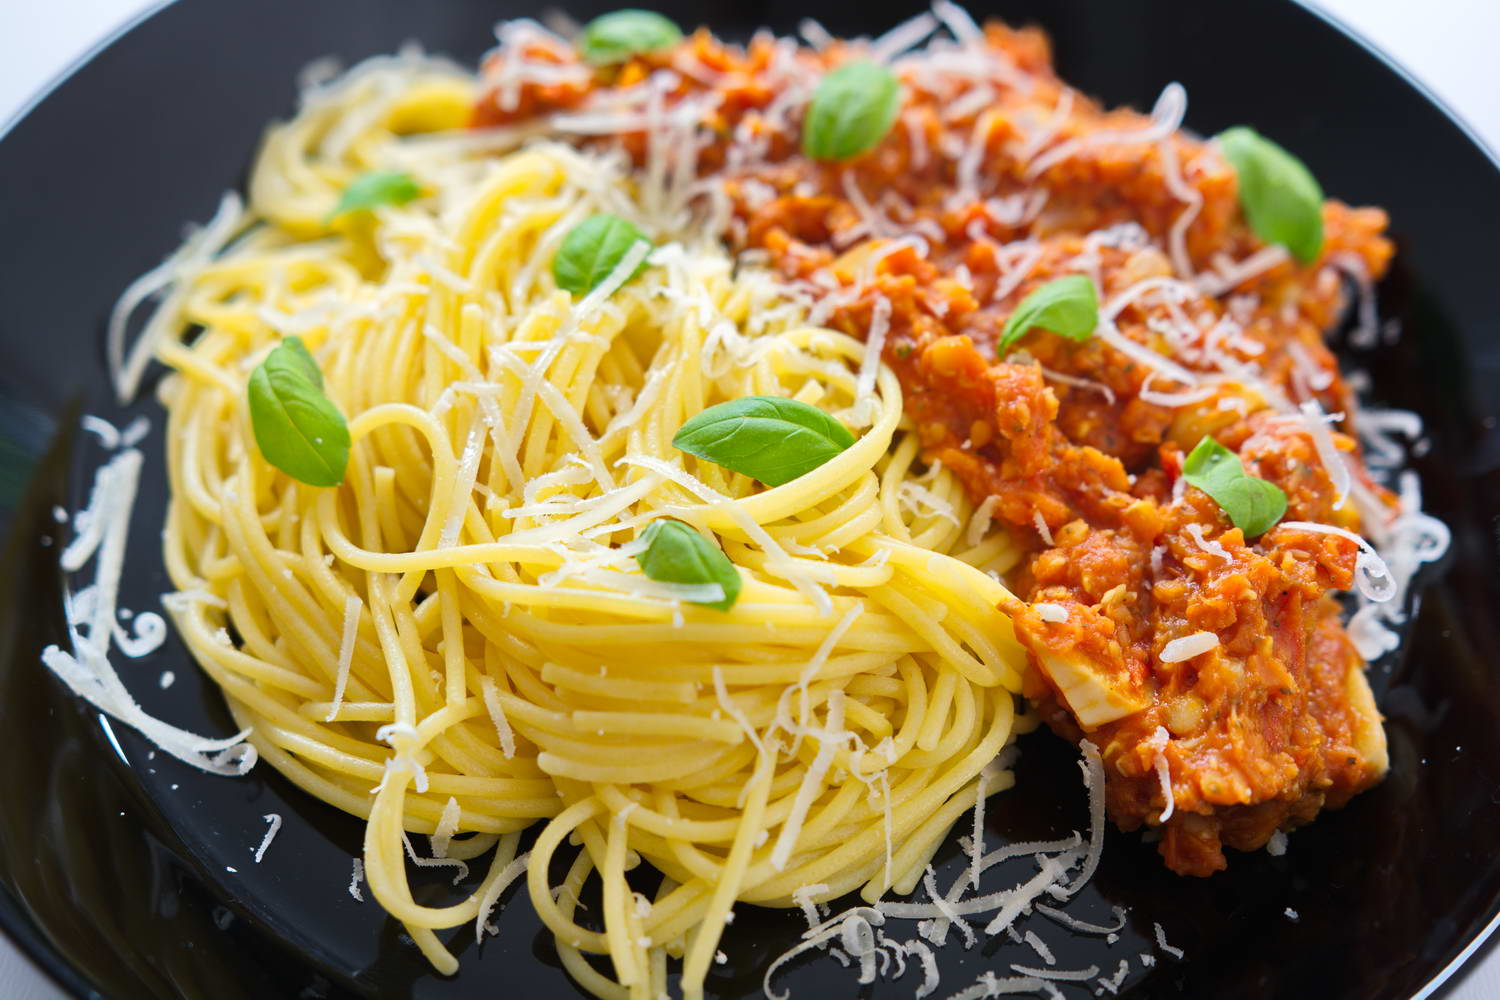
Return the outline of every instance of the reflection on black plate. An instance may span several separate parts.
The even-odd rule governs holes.
[[[0,605],[0,922],[71,991],[118,997],[460,997],[575,994],[523,895],[498,915],[499,938],[454,941],[463,970],[450,981],[437,977],[374,902],[357,903],[346,891],[363,824],[300,793],[266,766],[241,781],[208,777],[159,755],[132,732],[103,724],[40,667],[40,648],[64,637],[53,504],[77,505],[95,442],[73,430],[82,411],[121,419],[107,389],[99,332],[117,292],[178,242],[181,220],[207,217],[225,180],[242,175],[264,122],[291,109],[297,69],[330,52],[349,62],[413,39],[468,63],[479,57],[493,20],[529,12],[462,0],[419,5],[390,0],[277,1],[252,5],[175,5],[100,53],[0,142],[0,228],[10,249],[0,273],[0,502],[9,521]],[[1500,295],[1491,275],[1500,173],[1454,124],[1376,58],[1315,17],[1285,1],[1211,6],[1176,0],[1114,5],[1027,0],[974,7],[975,13],[1041,23],[1054,37],[1061,73],[1108,102],[1145,106],[1173,78],[1190,88],[1189,126],[1205,133],[1248,121],[1297,149],[1332,193],[1389,208],[1400,250],[1381,305],[1408,333],[1399,343],[1348,357],[1372,373],[1380,401],[1423,414],[1434,446],[1420,463],[1429,510],[1454,527],[1454,549],[1397,655],[1375,665],[1371,677],[1388,720],[1393,771],[1381,786],[1294,836],[1286,856],[1238,856],[1230,871],[1206,880],[1179,879],[1163,869],[1149,844],[1111,832],[1101,870],[1073,912],[1106,922],[1113,904],[1130,908],[1118,943],[1056,934],[1059,968],[1133,961],[1127,996],[1353,997],[1414,995],[1439,976],[1500,910],[1500,858],[1492,848],[1500,816],[1500,690],[1487,676],[1500,657],[1496,562],[1500,528]],[[1024,740],[1018,787],[993,803],[990,834],[1019,839],[1063,834],[1086,825],[1072,749],[1042,733]],[[204,733],[232,731],[221,701],[174,640],[121,672],[150,712]],[[766,962],[796,939],[800,916],[743,908],[709,988],[718,997],[757,994]],[[905,5],[734,4],[717,7],[714,26],[732,37],[764,22],[783,31],[808,14],[842,34],[872,33],[910,14]],[[145,441],[147,467],[123,589],[126,603],[144,609],[167,585],[155,529],[165,500],[159,433]],[[945,992],[1028,955],[994,939],[970,951],[942,951]],[[785,976],[794,995],[846,996],[852,982],[836,965],[815,961]],[[1187,959],[1140,969],[1157,921]],[[271,811],[288,820],[262,865],[251,858]],[[423,884],[418,901],[438,905],[455,893],[438,878]],[[918,979],[911,975],[860,995],[905,995]],[[668,2],[666,13],[693,24],[703,11]],[[164,668],[178,676],[168,691],[153,683]]]

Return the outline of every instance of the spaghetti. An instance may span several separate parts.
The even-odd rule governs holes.
[[[971,504],[947,469],[919,469],[897,379],[850,336],[810,326],[765,273],[734,267],[719,246],[640,208],[623,158],[543,142],[497,159],[480,140],[412,134],[459,125],[474,96],[469,78],[429,61],[373,62],[310,98],[296,118],[268,133],[233,246],[181,273],[141,346],[176,370],[160,391],[170,415],[167,562],[177,589],[207,598],[172,602],[177,627],[263,758],[306,791],[367,821],[364,881],[441,972],[458,966],[437,932],[472,922],[480,931],[502,891],[521,875],[572,976],[599,997],[663,995],[668,955],[681,959],[684,995],[697,997],[735,903],[803,907],[859,889],[868,903],[914,887],[951,824],[1012,782],[1008,771],[980,772],[1012,738],[1024,654],[997,606],[1010,598],[998,579],[1020,556],[1004,533],[970,532]],[[813,471],[771,489],[673,448],[673,432],[708,406],[750,395],[789,397],[816,406],[861,431],[856,443]],[[266,464],[251,433],[246,380],[274,345],[295,334],[308,346],[353,441],[342,486],[313,489]],[[649,580],[635,564],[645,528],[668,518],[719,542],[743,580],[730,610],[702,606],[704,586]],[[635,245],[600,286],[576,300],[554,286],[545,267],[572,226],[601,210],[628,219],[656,242]],[[415,902],[405,860],[458,867],[488,851],[488,872],[469,899],[442,909]],[[362,171],[407,170],[424,194],[323,226],[340,192]],[[580,926],[570,903],[592,875],[602,881],[603,931]],[[654,901],[634,894],[625,873],[642,859],[666,876]],[[553,856],[569,839],[583,844],[560,892],[546,878]],[[407,836],[431,834],[437,858],[418,858]],[[521,830],[543,823],[529,854],[519,855]]]

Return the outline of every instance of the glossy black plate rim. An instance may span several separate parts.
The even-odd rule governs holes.
[[[1489,162],[1492,168],[1500,173],[1500,152],[1492,148],[1475,127],[1428,84],[1367,36],[1330,11],[1309,0],[1291,0],[1353,41],[1416,92],[1460,130],[1466,138]],[[1481,965],[1500,943],[1500,899],[1492,906],[1489,920],[1476,936],[1444,966],[1413,996],[1412,1000],[1448,996]]]
[[[78,967],[40,931],[36,924],[5,883],[0,883],[0,931],[32,964],[68,994],[81,998],[96,998],[102,995],[80,972]],[[1332,27],[1414,91],[1436,112],[1457,128],[1496,172],[1500,174],[1500,159],[1470,123],[1405,66],[1336,15],[1307,0],[1284,0]],[[159,0],[112,29],[49,80],[7,120],[0,124],[0,141],[85,66],[148,21],[175,4],[178,0]],[[1413,994],[1413,1000],[1449,996],[1500,942],[1500,896],[1491,903],[1485,925]],[[101,719],[107,730],[110,721]]]

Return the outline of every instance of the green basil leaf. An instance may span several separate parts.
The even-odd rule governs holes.
[[[637,242],[651,243],[648,237],[630,222],[610,214],[597,214],[576,225],[565,237],[552,262],[552,271],[558,286],[576,296],[586,295],[608,277]],[[636,277],[648,267],[644,260],[630,278]]]
[[[1212,438],[1205,435],[1183,463],[1183,475],[1188,483],[1209,495],[1248,539],[1258,537],[1277,523],[1287,511],[1286,494],[1274,484],[1247,474],[1239,457]]]
[[[622,63],[637,54],[670,47],[682,38],[682,32],[674,22],[659,13],[636,9],[624,9],[596,17],[586,25],[577,40],[577,48],[582,58],[591,65],[600,66]]]
[[[688,525],[674,520],[660,520],[652,523],[641,538],[647,543],[647,549],[635,557],[646,576],[657,581],[682,584],[718,583],[723,590],[724,600],[691,602],[726,611],[735,603],[741,590],[742,580],[737,569],[721,550]]]
[[[1301,161],[1281,147],[1248,127],[1238,126],[1219,134],[1217,141],[1222,152],[1237,173],[1240,204],[1253,231],[1267,244],[1281,244],[1305,265],[1319,257],[1324,239],[1323,220],[1323,193],[1317,181]]]
[[[1098,297],[1093,281],[1085,275],[1073,274],[1050,281],[1028,294],[1011,314],[1004,327],[996,352],[1003,358],[1013,344],[1032,329],[1037,328],[1074,340],[1082,341],[1092,336],[1098,324]]]
[[[902,98],[900,82],[888,67],[865,61],[855,61],[841,65],[821,79],[808,110],[803,129],[803,151],[809,158],[844,162],[877,146],[890,130],[898,114]]]
[[[306,347],[300,337],[290,336],[284,339],[272,353],[276,358],[274,364],[279,366],[284,365],[298,371],[320,391],[323,387],[323,376],[316,361]],[[272,362],[269,355],[266,362]]]
[[[684,423],[672,440],[675,448],[776,487],[812,471],[854,444],[855,438],[843,424],[819,409],[799,401],[783,397],[750,396],[713,406]]]
[[[252,427],[257,445],[268,462],[299,481],[318,487],[336,486],[344,480],[351,442],[347,425],[341,413],[323,392],[321,371],[298,337],[288,337],[280,343],[252,373],[247,389]]]
[[[343,215],[359,211],[366,211],[382,205],[403,205],[413,200],[421,194],[421,187],[409,173],[398,171],[370,171],[359,176],[345,189],[336,206],[327,218],[328,223]]]

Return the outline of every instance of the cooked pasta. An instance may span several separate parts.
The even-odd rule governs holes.
[[[165,384],[172,497],[165,540],[179,629],[264,760],[313,795],[368,820],[363,861],[369,887],[441,972],[457,968],[438,931],[484,920],[505,886],[521,874],[573,977],[597,996],[661,996],[668,954],[682,960],[684,994],[697,997],[735,903],[787,906],[860,891],[867,901],[913,888],[952,822],[1010,781],[1007,771],[980,775],[1012,737],[1023,656],[998,605],[1009,598],[998,578],[1019,556],[1004,533],[970,532],[971,506],[947,469],[919,466],[896,378],[847,335],[811,326],[765,274],[735,265],[714,242],[663,228],[618,158],[545,143],[497,158],[461,140],[402,136],[448,125],[473,99],[463,76],[395,62],[359,71],[270,132],[254,171],[243,237],[180,281],[152,326],[151,349],[176,372]],[[806,402],[859,431],[857,442],[810,472],[771,488],[673,447],[674,432],[706,408],[752,395]],[[342,486],[316,489],[270,466],[257,446],[246,388],[253,370],[288,335],[305,342],[352,441]],[[653,581],[638,566],[647,528],[669,519],[720,545],[743,582],[732,608],[717,609],[723,586]],[[594,289],[576,300],[547,271],[570,229],[607,210],[647,233]],[[452,863],[491,850],[486,877],[465,902],[439,910],[416,903],[407,882],[408,834],[432,834]],[[421,196],[324,225],[341,191],[362,171],[407,170]],[[602,882],[603,931],[578,925],[570,902],[591,875]],[[655,901],[633,895],[625,872],[642,859],[666,877]],[[583,845],[559,895],[546,877],[553,855],[573,839]],[[541,826],[529,854],[518,857],[520,834]]]

